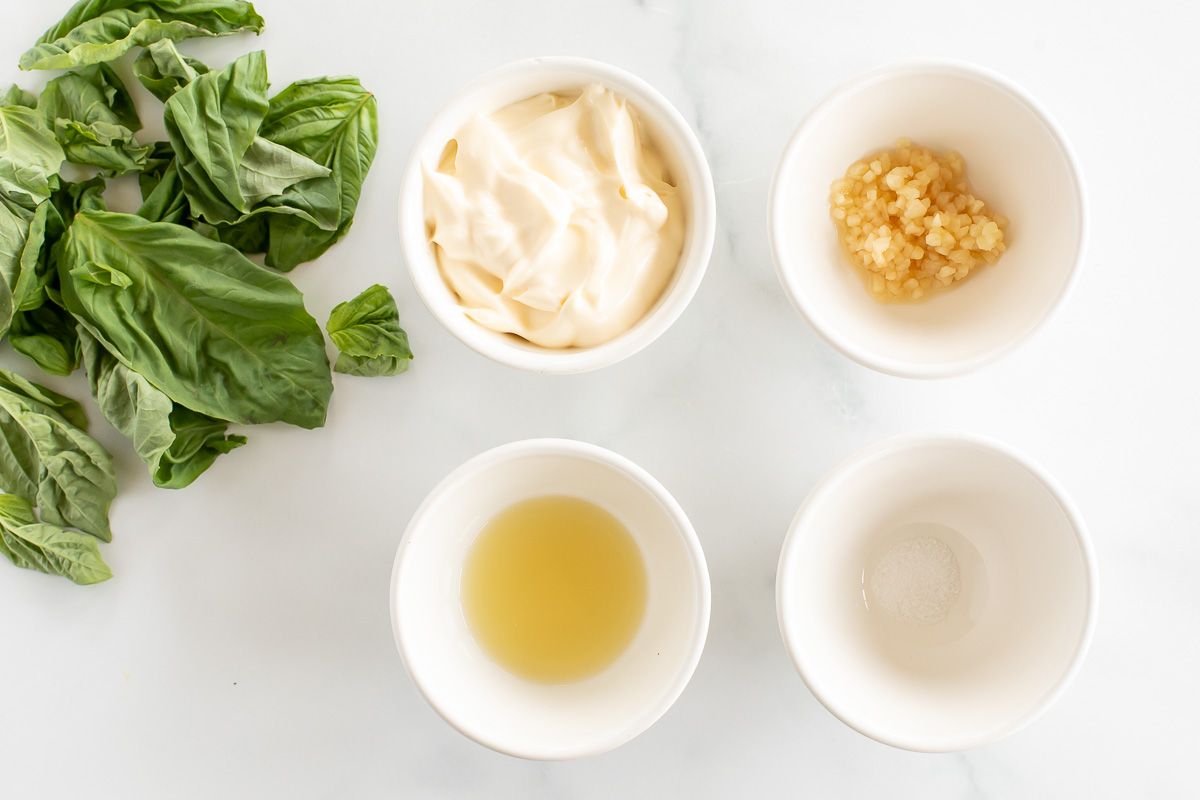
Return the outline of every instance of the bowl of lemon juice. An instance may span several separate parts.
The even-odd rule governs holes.
[[[687,516],[663,486],[636,464],[603,448],[571,440],[543,439],[515,442],[480,454],[454,471],[428,495],[409,523],[395,560],[391,597],[393,628],[403,663],[424,697],[445,720],[469,738],[501,752],[533,759],[566,759],[608,751],[635,737],[664,715],[689,682],[706,640],[710,608],[710,584],[702,549]]]

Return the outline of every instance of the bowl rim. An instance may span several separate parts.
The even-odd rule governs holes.
[[[1038,101],[1017,83],[988,68],[956,59],[905,58],[887,63],[842,82],[807,113],[788,141],[774,172],[768,197],[768,238],[777,277],[795,307],[822,339],[848,358],[877,371],[898,377],[925,379],[950,377],[965,374],[1000,359],[1028,341],[1056,316],[1077,284],[1086,257],[1089,228],[1089,202],[1083,175],[1077,155],[1063,129]],[[824,322],[810,306],[799,278],[802,270],[795,269],[781,247],[777,232],[786,222],[778,198],[783,177],[800,153],[800,145],[812,130],[822,122],[834,104],[850,93],[897,76],[924,73],[952,74],[991,84],[1008,93],[1027,107],[1046,127],[1057,144],[1066,162],[1080,219],[1075,256],[1065,281],[1047,311],[1026,330],[1002,344],[962,358],[929,363],[889,357],[875,353]]]
[[[632,73],[605,62],[575,56],[540,56],[512,61],[481,74],[458,89],[440,107],[414,142],[399,186],[398,229],[403,257],[417,292],[430,313],[454,336],[478,353],[507,366],[544,374],[575,374],[596,370],[619,362],[643,350],[665,333],[685,311],[701,284],[712,257],[717,224],[716,195],[709,162],[693,129],[670,101],[652,85]],[[558,350],[511,343],[465,316],[451,295],[424,235],[408,236],[406,221],[416,214],[423,215],[422,156],[436,130],[440,129],[452,110],[472,94],[534,72],[558,70],[583,73],[641,104],[652,108],[683,146],[676,155],[685,168],[696,202],[690,204],[684,240],[688,258],[680,258],[673,279],[652,309],[629,329],[610,340],[594,347]]]
[[[452,727],[468,738],[500,753],[530,760],[565,760],[606,753],[630,741],[654,725],[673,706],[690,682],[705,648],[711,617],[711,580],[700,540],[684,510],[666,488],[644,469],[624,456],[597,445],[566,438],[536,438],[514,441],[489,449],[470,458],[454,469],[432,488],[413,514],[405,530],[394,559],[389,592],[389,610],[394,640],[403,665],[425,702]],[[505,462],[536,455],[566,456],[591,461],[624,474],[649,491],[661,505],[675,526],[689,556],[689,566],[697,581],[697,613],[687,656],[654,706],[630,718],[622,727],[547,751],[512,746],[501,737],[490,735],[475,728],[471,721],[449,711],[432,692],[426,680],[414,669],[397,611],[401,574],[404,568],[407,546],[423,525],[433,505],[462,482],[479,471]]]
[[[795,668],[816,699],[835,717],[852,729],[881,743],[909,751],[929,753],[959,752],[995,742],[1020,730],[1038,718],[1057,701],[1079,672],[1089,650],[1095,629],[1099,603],[1099,575],[1091,538],[1080,512],[1060,484],[1043,468],[1015,448],[984,436],[956,433],[909,433],[886,438],[870,444],[844,459],[826,473],[811,489],[791,521],[782,546],[776,574],[776,610],[781,638]],[[1071,662],[1051,689],[1026,712],[1001,726],[967,735],[939,737],[909,737],[882,730],[870,721],[855,717],[828,691],[806,666],[805,645],[796,635],[790,611],[784,601],[792,561],[798,557],[801,535],[820,501],[837,489],[863,467],[885,456],[926,447],[946,445],[967,446],[992,452],[1008,459],[1024,469],[1047,489],[1063,511],[1074,534],[1084,563],[1087,585],[1086,611],[1082,630]]]

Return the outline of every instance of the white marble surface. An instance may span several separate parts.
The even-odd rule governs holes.
[[[259,0],[269,31],[262,38],[193,44],[186,49],[216,64],[258,44],[267,47],[276,86],[317,73],[357,73],[380,97],[383,144],[353,234],[325,258],[294,273],[316,317],[375,280],[393,286],[419,358],[410,374],[390,381],[339,377],[328,428],[313,433],[280,427],[251,431],[251,442],[184,492],[154,490],[127,446],[100,423],[101,436],[118,455],[122,492],[114,508],[115,541],[105,552],[118,577],[87,590],[0,564],[0,795],[10,798],[417,797],[557,798],[664,797],[1114,798],[1195,796],[1200,735],[1200,558],[1197,427],[1200,270],[1195,263],[1194,155],[1200,135],[1198,12],[1167,2],[1077,4],[921,2],[907,15],[891,3],[724,2]],[[1101,617],[1089,660],[1064,698],[1033,726],[996,745],[959,755],[914,755],[877,744],[842,726],[815,701],[792,669],[777,634],[772,597],[776,559],[789,518],[818,475],[857,447],[889,433],[932,430],[973,431],[1007,441],[1046,465],[1073,494],[1090,524],[1101,566]],[[574,763],[532,764],[494,754],[457,735],[426,706],[401,669],[391,638],[386,597],[392,556],[409,513],[442,474],[475,452],[511,439],[548,435],[576,436],[636,459],[674,492],[697,526],[712,568],[713,615],[708,647],[690,688],[660,723],[618,752]],[[809,108],[835,84],[892,57],[962,57],[1001,71],[1033,91],[1074,139],[1089,184],[1093,217],[1090,255],[1079,287],[1052,325],[1012,356],[967,378],[917,383],[870,373],[827,348],[789,307],[772,272],[765,234],[767,183],[787,136]],[[585,377],[553,378],[516,373],[475,356],[438,326],[416,299],[394,244],[395,187],[412,141],[442,100],[478,72],[520,56],[573,53],[608,60],[642,75],[672,99],[700,133],[716,179],[721,225],[710,273],[689,311],[655,346],[621,365]],[[67,3],[9,0],[0,29],[0,51],[14,79],[16,58]],[[32,374],[32,367],[8,352],[2,362]],[[79,379],[49,382],[81,395]]]

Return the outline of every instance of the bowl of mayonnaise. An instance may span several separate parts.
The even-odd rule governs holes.
[[[542,373],[580,373],[613,364],[649,346],[680,316],[699,286],[710,259],[715,232],[715,195],[708,163],[693,130],[665,97],[636,76],[607,64],[580,58],[555,57],[521,60],[491,71],[466,86],[435,116],[413,151],[401,188],[399,222],[403,252],[418,293],[431,312],[462,342],[499,363]]]

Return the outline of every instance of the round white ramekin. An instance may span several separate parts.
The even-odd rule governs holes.
[[[497,751],[529,759],[558,760],[597,754],[616,748],[646,730],[668,710],[688,684],[704,648],[710,617],[710,581],[701,545],[685,513],[663,486],[639,466],[604,448],[571,440],[537,439],[510,443],[469,459],[433,489],[411,519],[396,556],[391,585],[391,611],[396,642],[406,668],[426,700],[452,726],[470,738]],[[543,495],[572,495],[600,505],[620,520],[637,542],[645,563],[648,589],[645,615],[635,638],[617,660],[601,673],[581,681],[554,685],[535,683],[506,671],[486,654],[469,629],[461,607],[461,568],[480,529],[498,512],[520,500]]]
[[[782,549],[777,576],[777,611],[782,637],[793,662],[814,695],[841,721],[871,738],[896,747],[923,752],[960,751],[995,741],[1023,727],[1052,705],[1079,670],[1094,630],[1098,602],[1096,562],[1082,519],[1060,487],[1044,471],[1010,449],[972,436],[913,435],[888,439],[866,448],[828,473],[810,493],[793,520]],[[908,524],[932,524],[953,528],[975,552],[976,571],[963,573],[964,598],[974,625],[951,641],[904,644],[883,641],[864,604],[865,566],[887,536]]]
[[[877,370],[902,377],[931,378],[967,373],[997,358],[1031,335],[1059,308],[1076,280],[1084,253],[1087,221],[1086,200],[1077,160],[1061,130],[1026,92],[998,75],[971,65],[939,61],[905,61],[872,71],[835,90],[808,115],[789,142],[775,174],[770,198],[769,231],[777,274],[796,307],[823,338],[848,357]],[[830,187],[852,163],[873,151],[891,146],[901,136],[938,150],[955,150],[964,157],[972,192],[1009,220],[1006,252],[994,263],[954,288],[916,304],[880,304],[865,289],[860,272],[849,264],[829,212]]]
[[[585,372],[616,363],[642,350],[667,330],[682,313],[700,285],[711,256],[716,228],[715,193],[707,160],[697,138],[680,113],[655,89],[631,73],[601,62],[571,57],[545,57],[520,60],[486,73],[466,86],[438,113],[417,142],[402,180],[399,208],[399,227],[403,253],[418,293],[433,315],[454,335],[476,351],[500,363],[534,372],[566,374]],[[604,344],[586,348],[553,349],[540,347],[514,336],[490,331],[467,317],[442,276],[428,239],[424,211],[423,167],[434,167],[444,148],[473,114],[488,113],[541,92],[577,89],[591,83],[603,84],[628,100],[659,147],[686,201],[686,232],[679,264],[671,281],[656,304],[634,327]]]

